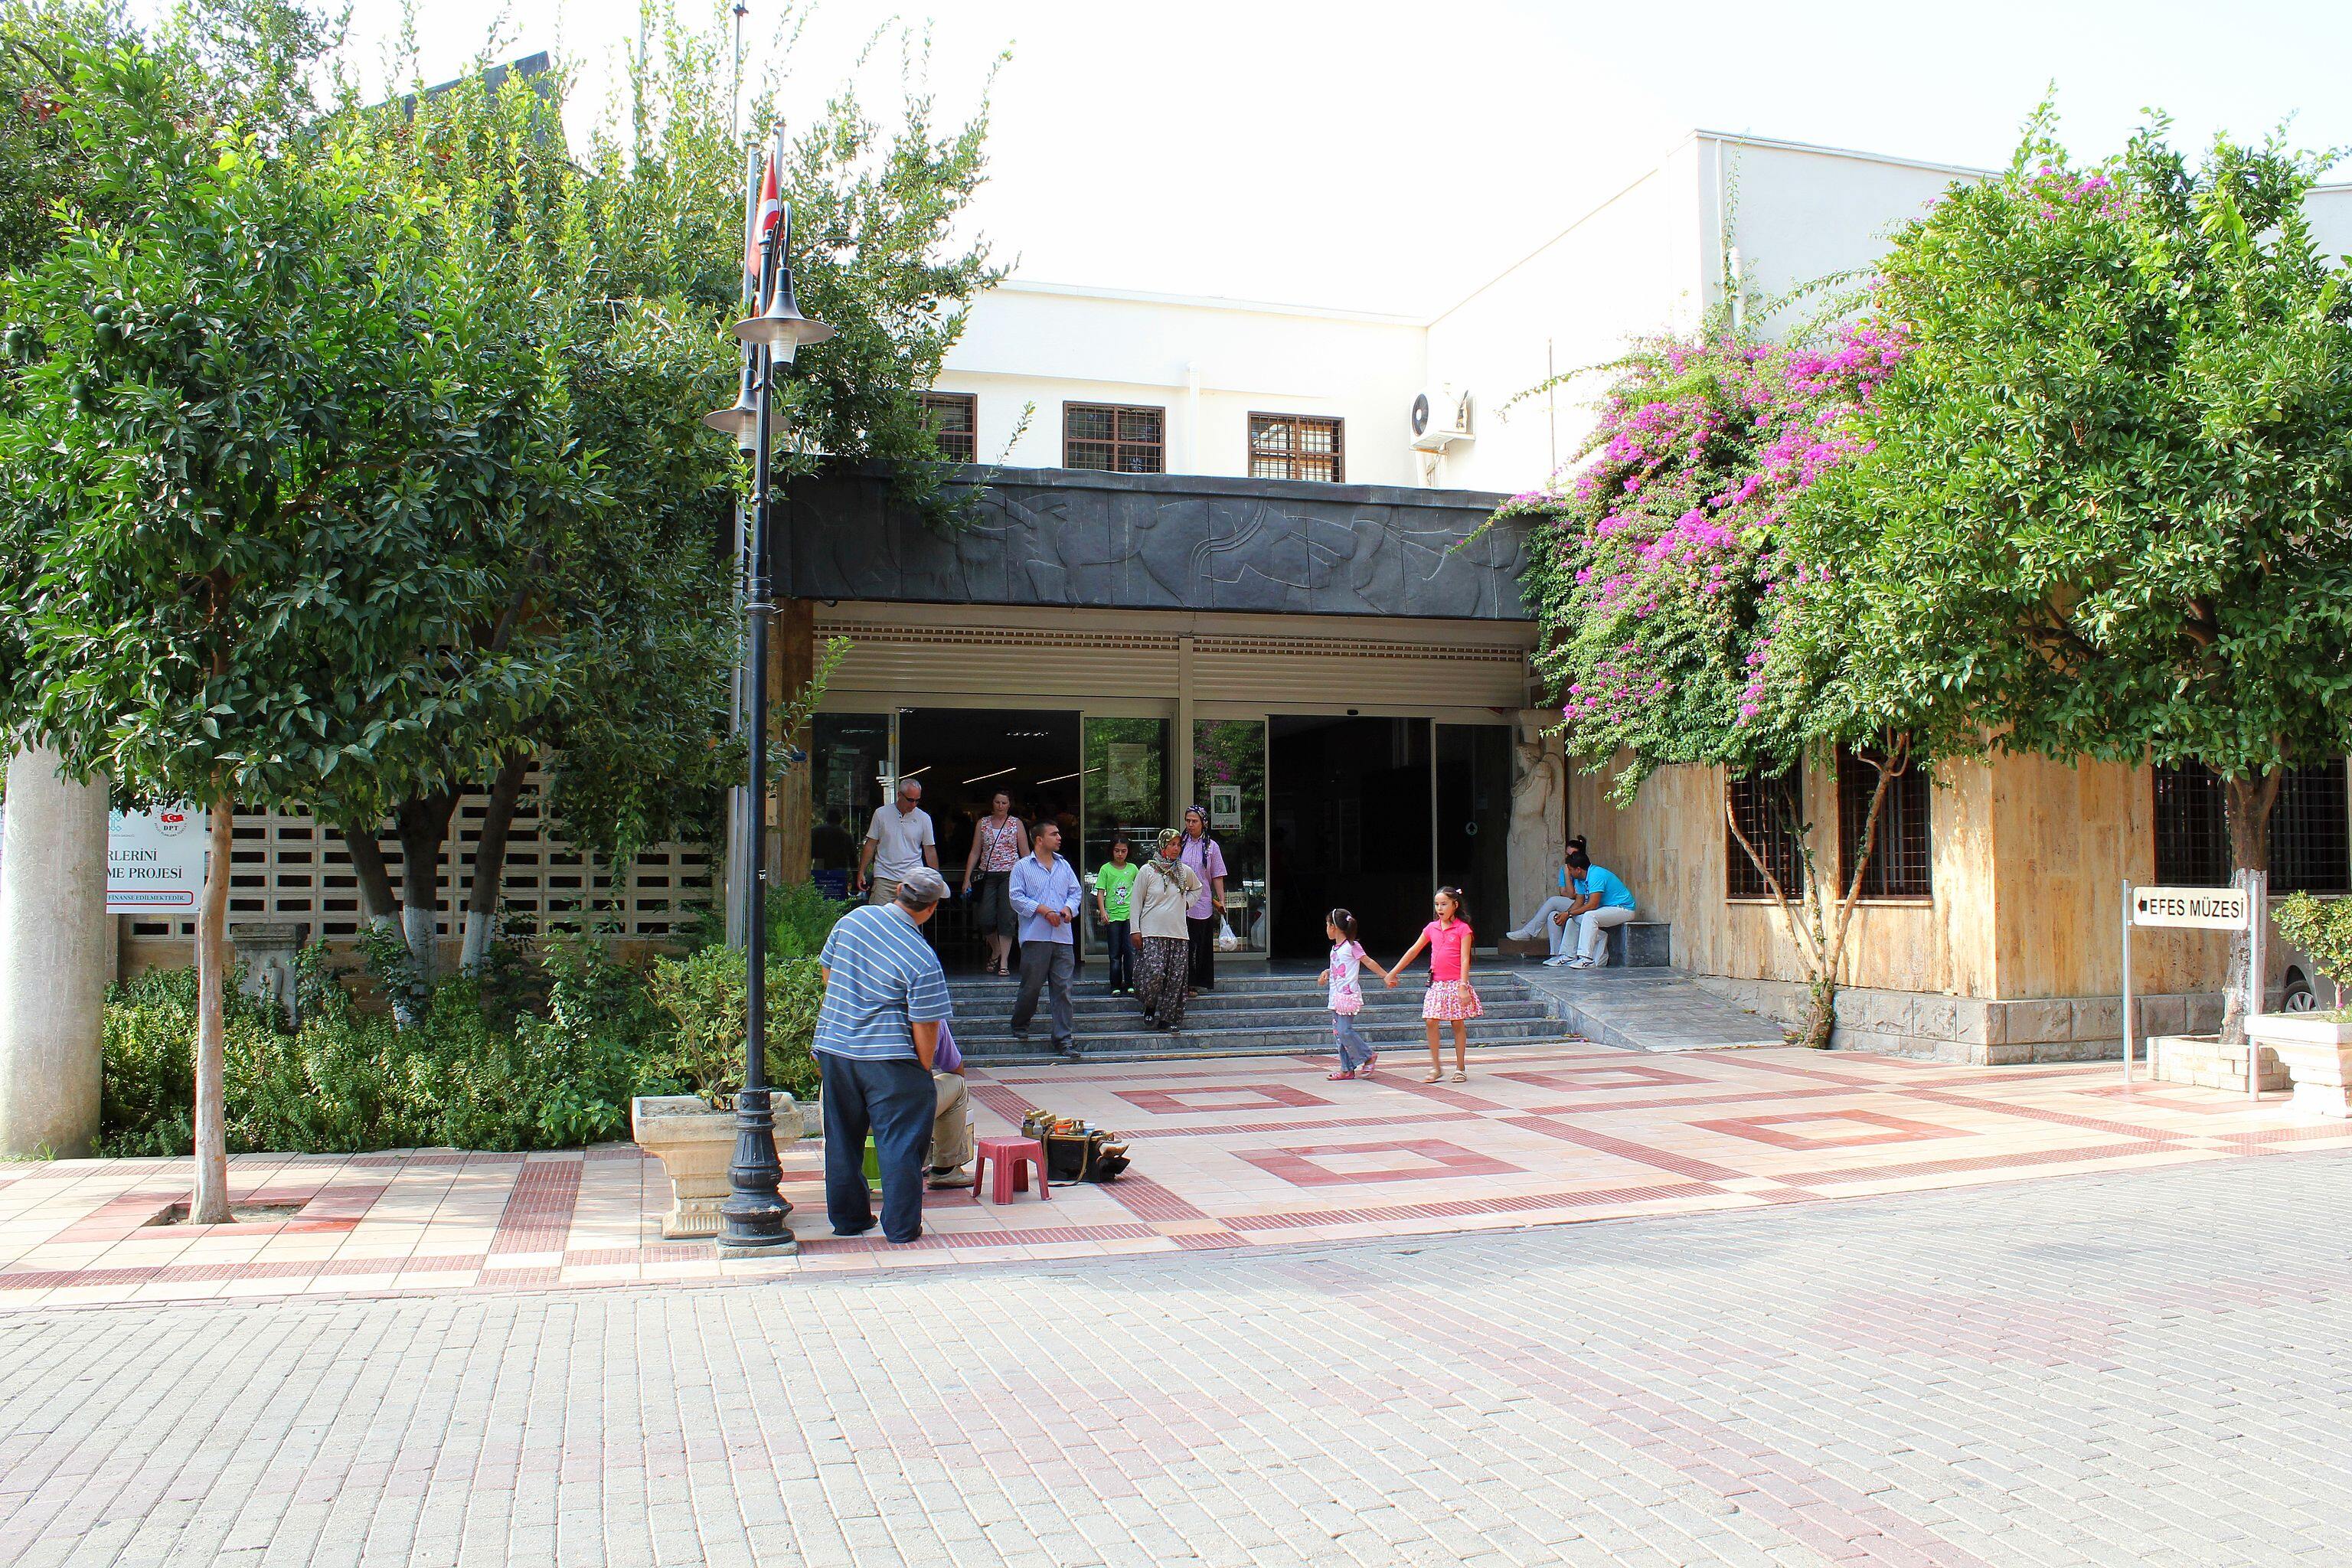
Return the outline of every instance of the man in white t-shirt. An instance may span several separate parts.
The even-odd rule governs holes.
[[[939,863],[932,819],[920,808],[921,784],[912,777],[900,780],[896,803],[876,809],[862,846],[859,865],[851,887],[854,893],[869,891],[868,876],[871,872],[869,901],[887,905],[895,897],[898,883],[913,870],[927,867],[936,871]]]

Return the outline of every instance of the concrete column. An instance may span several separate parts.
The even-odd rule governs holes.
[[[60,777],[54,752],[32,747],[16,752],[8,765],[4,842],[0,842],[0,1155],[85,1156],[100,1131],[103,1003],[109,973],[110,918],[104,912],[109,797],[104,784],[78,784]]]

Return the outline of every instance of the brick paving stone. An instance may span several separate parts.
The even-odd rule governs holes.
[[[2101,1568],[2333,1561],[2352,1525],[2352,1448],[2342,1442],[2340,1394],[2352,1374],[2352,1258],[2318,1215],[2346,1212],[2352,1157],[2306,1141],[2289,1152],[1864,1199],[1586,1225],[951,1269],[799,1275],[753,1283],[40,1307],[0,1314],[0,1560],[14,1563],[670,1564],[1125,1568],[1129,1564],[1534,1564]],[[490,1167],[474,1194],[478,1224],[536,1247],[564,1177],[551,1162]]]

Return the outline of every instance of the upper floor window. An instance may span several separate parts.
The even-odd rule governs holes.
[[[1930,826],[1930,780],[1923,769],[1909,765],[1888,783],[1861,884],[1861,897],[1878,899],[1923,899],[1932,896],[1932,861]],[[1874,754],[1845,752],[1839,756],[1837,766],[1840,841],[1839,869],[1840,893],[1852,885],[1873,798],[1882,775]]]
[[[952,462],[970,463],[977,461],[976,395],[927,390],[922,395],[922,407],[942,458]]]
[[[1736,773],[1728,780],[1729,816],[1726,829],[1727,876],[1726,897],[1732,900],[1766,900],[1773,896],[1764,873],[1767,869],[1784,895],[1794,901],[1802,896],[1802,868],[1800,855],[1801,790],[1799,770],[1792,768],[1777,774]]]
[[[2273,892],[2352,893],[2352,796],[2347,796],[2346,762],[2341,760],[2286,772],[2273,808],[2268,844],[2269,889]],[[2209,768],[2193,766],[2152,769],[2156,874],[2159,884],[2224,887],[2233,879],[2225,785]]]
[[[1132,473],[1165,472],[1164,435],[1165,414],[1162,408],[1065,403],[1065,468]]]
[[[1248,418],[1249,477],[1341,482],[1344,479],[1342,421],[1336,418],[1253,413]]]

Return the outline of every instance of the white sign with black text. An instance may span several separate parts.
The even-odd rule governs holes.
[[[205,815],[183,803],[142,812],[110,812],[106,905],[109,914],[195,910],[203,885],[207,837]]]
[[[2144,928],[2183,928],[2236,931],[2248,929],[2251,902],[2245,888],[2137,887],[2132,890],[2131,920],[2134,925]]]

